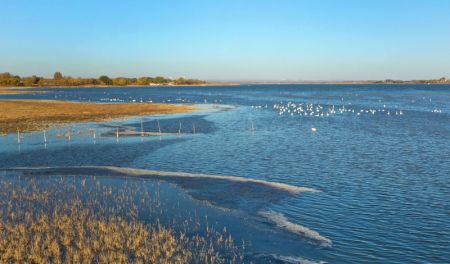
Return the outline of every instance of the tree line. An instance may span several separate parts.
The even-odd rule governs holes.
[[[445,77],[438,79],[416,80],[408,81],[400,80],[396,80],[388,79],[381,81],[377,81],[374,83],[385,84],[402,84],[406,83],[407,84],[411,83],[418,84],[445,84],[450,82],[450,80]]]
[[[8,73],[0,73],[0,86],[21,87],[32,87],[34,86],[39,87],[62,86],[94,86],[98,85],[117,86],[123,86],[134,85],[138,86],[153,85],[199,85],[207,83],[202,80],[182,78],[184,77],[172,79],[160,76],[152,77],[147,77],[131,78],[121,77],[111,78],[105,75],[103,75],[98,78],[85,78],[65,76],[60,72],[55,72],[53,78],[53,79],[41,77],[34,75],[30,77],[22,77]]]

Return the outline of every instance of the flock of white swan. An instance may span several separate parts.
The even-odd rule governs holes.
[[[285,114],[293,116],[296,115],[302,116],[319,117],[327,117],[338,114],[350,113],[359,116],[364,114],[368,115],[383,114],[389,116],[393,115],[400,116],[404,114],[403,110],[395,110],[387,109],[385,105],[381,108],[357,109],[345,105],[337,106],[333,105],[325,107],[320,104],[302,103],[295,103],[289,102],[286,104],[274,104],[272,108],[279,112],[277,113],[280,115],[285,115]]]
[[[404,111],[400,109],[389,109],[385,104],[381,107],[375,108],[369,108],[365,109],[361,108],[355,108],[350,105],[336,105],[324,106],[320,104],[304,103],[286,102],[288,103],[276,103],[271,107],[281,116],[285,115],[294,116],[317,117],[329,117],[338,114],[353,114],[357,116],[366,115],[378,115],[382,114],[388,116],[400,116],[404,115]],[[262,105],[252,106],[253,109],[266,109],[270,107],[266,104],[267,105]],[[435,113],[442,113],[442,109],[435,108],[430,112]]]

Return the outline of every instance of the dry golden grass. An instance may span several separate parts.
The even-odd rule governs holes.
[[[93,214],[92,210],[79,208],[75,204],[69,214],[56,212],[51,215],[44,214],[35,219],[28,217],[24,223],[0,223],[0,231],[2,235],[0,242],[0,263],[117,263],[187,263],[192,259],[193,255],[189,250],[185,250],[189,241],[186,237],[177,236],[173,231],[160,227],[156,229],[138,222],[129,222],[119,217],[112,217],[96,218]]]
[[[76,122],[92,122],[105,121],[122,117],[159,114],[167,114],[194,111],[195,108],[191,106],[167,104],[150,104],[144,103],[122,104],[106,104],[84,103],[57,101],[19,100],[0,100],[0,134],[14,133],[18,130],[21,132],[28,132],[40,130],[53,126],[58,125]]]
[[[120,188],[106,185],[94,178],[80,180],[75,178],[47,179],[41,177],[9,178],[0,176],[0,263],[168,263],[239,263],[243,261],[243,255],[234,244],[234,240],[229,234],[216,232],[207,226],[206,234],[194,234],[188,235],[186,231],[176,231],[169,227],[165,227],[157,220],[153,224],[141,222],[138,217],[140,210],[160,204],[159,200],[151,200],[152,196],[141,182],[124,183]],[[195,222],[185,228],[192,231],[195,227],[200,226],[200,222]],[[143,200],[136,202],[137,196]]]

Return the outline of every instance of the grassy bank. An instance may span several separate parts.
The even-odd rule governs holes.
[[[168,114],[195,111],[193,106],[166,104],[147,104],[143,103],[125,104],[106,104],[82,103],[59,101],[18,100],[0,100],[0,134],[16,133],[18,129],[21,132],[28,132],[41,130],[53,126],[77,122],[97,122],[110,120],[116,118],[134,116],[161,114]]]

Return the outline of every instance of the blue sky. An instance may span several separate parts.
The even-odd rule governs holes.
[[[412,79],[450,77],[450,1],[444,0],[262,0],[219,1],[185,0],[137,1],[45,0],[0,0],[1,7],[0,20],[2,31],[0,38],[0,72],[7,71],[24,76],[34,74],[50,76],[57,70],[66,75],[95,77],[104,74],[112,76],[149,76],[162,75],[172,77],[182,76],[213,80],[317,80]]]

